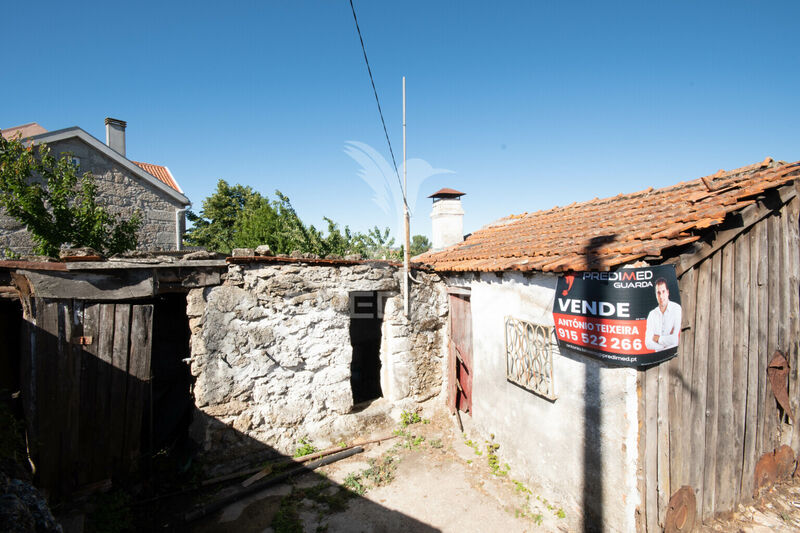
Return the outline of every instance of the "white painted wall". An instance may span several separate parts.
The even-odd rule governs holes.
[[[565,509],[570,529],[579,527],[584,508],[584,456],[588,457],[589,489],[602,483],[602,520],[606,531],[635,531],[635,511],[640,502],[637,486],[637,395],[635,370],[608,366],[576,353],[556,353],[554,361],[555,376],[558,398],[551,402],[507,381],[504,330],[505,316],[548,325],[553,325],[552,310],[557,276],[541,274],[526,278],[520,274],[482,274],[477,278],[471,274],[447,278],[447,284],[470,287],[473,336],[473,425],[487,440],[492,433],[500,447],[498,455],[511,466],[510,477],[524,482],[537,493]],[[602,474],[593,479],[592,473],[602,469]]]

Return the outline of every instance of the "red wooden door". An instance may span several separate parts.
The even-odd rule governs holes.
[[[473,371],[472,356],[472,326],[469,294],[450,293],[450,338],[449,349],[450,353],[449,374],[450,391],[449,398],[450,409],[454,411],[457,409],[468,413],[472,413],[472,375]]]

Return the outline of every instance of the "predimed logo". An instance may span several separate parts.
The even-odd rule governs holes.
[[[613,272],[586,272],[582,275],[584,280],[592,280],[609,281],[614,282],[613,287],[618,289],[631,288],[645,288],[653,286],[652,282],[653,272],[649,270],[641,271],[623,271]]]

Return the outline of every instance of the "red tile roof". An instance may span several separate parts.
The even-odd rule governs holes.
[[[25,138],[47,132],[47,130],[35,122],[30,123],[14,127],[8,128],[2,130],[2,136],[7,140],[19,138]]]
[[[178,192],[183,193],[167,167],[143,162],[130,161],[141,168]]]
[[[548,210],[505,217],[476,231],[463,242],[441,251],[424,253],[413,260],[431,265],[438,271],[534,271],[555,272],[589,270],[604,270],[649,256],[660,256],[664,250],[688,244],[701,238],[699,230],[721,224],[727,215],[754,203],[757,196],[768,190],[788,183],[800,176],[800,162],[788,164],[767,158],[763,162],[730,171],[720,171],[710,176],[660,189],[652,189],[553,208]]]

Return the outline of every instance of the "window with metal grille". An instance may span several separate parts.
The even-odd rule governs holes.
[[[551,400],[556,400],[556,392],[553,365],[553,355],[556,344],[553,326],[547,326],[524,321],[509,317],[505,318],[505,334],[507,373],[508,380],[528,390]]]

